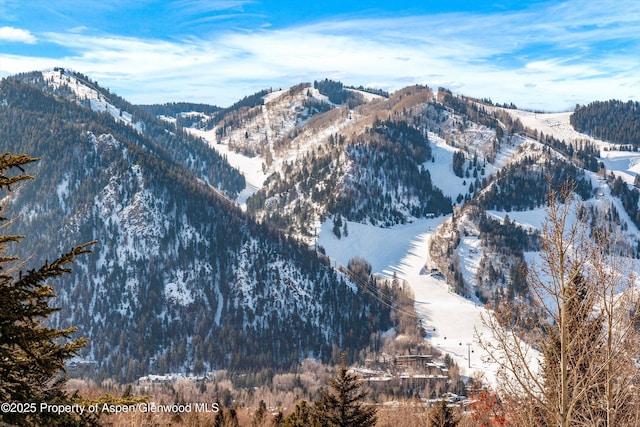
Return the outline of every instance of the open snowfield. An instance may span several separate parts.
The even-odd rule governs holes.
[[[489,210],[485,213],[490,216],[503,221],[506,216],[520,226],[526,229],[536,229],[541,230],[546,216],[546,207],[541,207],[530,210],[524,211],[512,211],[508,212],[502,211]]]
[[[519,119],[524,126],[538,131],[546,135],[550,135],[559,140],[563,140],[567,142],[577,140],[588,140],[594,143],[601,148],[608,143],[594,139],[587,135],[576,131],[570,123],[570,117],[573,111],[550,113],[543,113],[512,109],[501,109],[508,113],[514,118]]]
[[[442,190],[443,194],[450,197],[455,201],[458,195],[465,195],[468,191],[470,179],[466,180],[455,175],[453,171],[453,153],[459,149],[449,146],[444,140],[433,133],[429,133],[429,139],[431,146],[433,161],[429,160],[422,165],[430,172],[433,184]]]
[[[356,223],[348,223],[349,237],[338,240],[332,233],[332,221],[327,221],[322,225],[318,243],[325,248],[327,255],[345,265],[351,256],[362,256],[371,263],[373,272],[391,276],[395,272],[399,278],[406,280],[414,293],[416,310],[423,326],[428,333],[427,338],[433,346],[450,355],[468,376],[477,371],[482,372],[490,383],[495,384],[497,366],[483,361],[486,355],[479,347],[476,337],[476,329],[487,338],[492,334],[483,324],[481,316],[489,314],[486,309],[460,296],[449,291],[449,286],[442,280],[429,274],[424,269],[425,263],[429,261],[428,248],[431,235],[446,217],[419,220],[413,223],[385,229]],[[470,363],[468,357],[469,353],[471,357]]]
[[[640,173],[640,153],[634,152],[613,150],[611,151],[605,151],[601,152],[601,159],[603,163],[608,171],[614,171],[615,175],[620,177],[629,184],[633,184],[636,175]]]
[[[550,135],[557,139],[566,141],[580,139],[593,140],[588,135],[577,132],[570,124],[569,120],[572,113],[572,111],[555,113],[541,113],[519,110],[514,110],[508,109],[507,112],[521,121],[524,126],[532,129],[536,129],[546,135]]]
[[[383,228],[352,222],[347,222],[349,236],[338,239],[332,232],[333,224],[332,220],[325,221],[321,226],[318,239],[318,244],[325,248],[327,255],[332,259],[345,266],[351,257],[362,257],[371,264],[373,273],[394,274],[390,267],[399,264],[402,259],[411,248],[414,237],[422,233],[434,231],[442,221],[442,217],[432,219],[421,219],[409,224],[400,225],[390,228]]]

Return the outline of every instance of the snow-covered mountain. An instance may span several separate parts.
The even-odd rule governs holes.
[[[106,112],[115,120],[130,125],[139,131],[143,131],[143,122],[133,122],[133,114],[112,104],[108,94],[104,94],[102,90],[88,79],[80,74],[71,72],[60,68],[56,69],[42,72],[42,78],[50,89],[59,93],[67,92],[67,99],[78,102],[82,105],[88,105],[91,110],[97,112]]]
[[[137,107],[106,91],[83,75],[59,69],[3,79],[0,96],[3,150],[27,152],[43,159],[35,172],[39,184],[23,187],[10,206],[24,219],[18,232],[37,237],[29,253],[50,253],[75,243],[96,238],[101,242],[92,255],[80,263],[73,278],[60,284],[58,324],[75,324],[94,339],[85,357],[96,362],[99,373],[130,378],[145,374],[190,369],[288,367],[307,355],[329,360],[339,347],[354,355],[370,342],[370,335],[391,326],[389,308],[372,294],[362,291],[334,266],[346,266],[354,256],[368,259],[374,273],[405,279],[414,292],[416,310],[428,341],[450,355],[470,373],[477,369],[493,379],[496,367],[484,365],[474,334],[489,307],[506,298],[527,298],[521,270],[536,255],[547,189],[571,178],[589,210],[603,212],[626,236],[631,248],[640,243],[638,193],[634,186],[640,155],[573,130],[569,113],[542,114],[503,108],[422,86],[412,86],[391,94],[359,91],[328,80],[249,95],[230,108],[183,104]],[[163,111],[156,118],[149,111]]]
[[[24,152],[43,159],[29,171],[37,180],[14,193],[6,213],[17,217],[8,231],[28,236],[16,249],[30,269],[79,242],[98,240],[93,253],[79,260],[71,276],[58,282],[56,305],[62,308],[50,320],[60,326],[78,325],[80,334],[93,338],[83,353],[84,361],[95,362],[89,373],[98,378],[109,376],[130,380],[151,373],[224,369],[255,373],[265,369],[286,369],[308,356],[328,361],[336,357],[335,348],[341,348],[351,357],[369,344],[371,332],[390,328],[389,310],[353,285],[348,277],[332,269],[315,251],[243,213],[230,199],[244,187],[244,178],[210,147],[171,124],[150,116],[124,101],[106,95],[96,84],[82,89],[83,79],[57,74],[35,73],[2,80],[0,87],[0,131],[3,151]],[[113,101],[98,111],[87,108],[98,104],[93,98]],[[116,110],[129,112],[131,120],[121,120]]]
[[[543,217],[548,181],[555,187],[570,179],[577,183],[576,190],[589,209],[603,213],[626,234],[630,247],[638,246],[637,191],[625,184],[633,184],[639,155],[576,131],[570,124],[571,113],[536,113],[499,107],[454,95],[444,89],[435,94],[429,88],[411,87],[386,97],[374,97],[352,108],[340,104],[309,119],[303,105],[307,98],[321,99],[314,86],[300,86],[290,91],[278,91],[265,96],[264,104],[244,110],[248,121],[238,121],[235,128],[228,129],[228,119],[222,118],[209,130],[193,129],[189,131],[206,139],[212,147],[233,159],[233,164],[252,178],[250,196],[239,201],[263,220],[299,238],[318,243],[336,263],[344,265],[355,255],[370,260],[374,272],[407,280],[416,295],[416,308],[426,324],[440,325],[427,337],[437,346],[449,352],[461,366],[468,365],[466,342],[475,347],[475,329],[484,329],[480,317],[485,302],[494,304],[504,298],[524,297],[525,288],[522,270],[539,249],[538,235]],[[478,362],[472,369],[482,370],[491,379],[496,369]],[[283,118],[277,121],[273,112],[280,111]],[[280,123],[279,128],[269,128],[271,122]],[[438,270],[438,277],[423,273]],[[448,213],[455,209],[455,219]],[[267,145],[268,152],[258,148]]]

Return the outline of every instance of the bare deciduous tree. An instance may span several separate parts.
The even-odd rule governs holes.
[[[606,224],[599,224],[598,218],[591,218],[592,228],[587,223],[587,210],[572,197],[571,187],[567,186],[558,191],[549,191],[547,217],[543,225],[540,262],[529,269],[527,279],[532,304],[540,315],[536,317],[520,317],[517,303],[503,303],[494,314],[483,319],[492,331],[492,337],[480,337],[481,345],[488,351],[489,357],[501,367],[498,373],[499,395],[510,409],[513,424],[523,426],[617,426],[638,425],[638,400],[635,388],[639,372],[634,363],[638,341],[637,322],[640,313],[640,295],[635,287],[632,261],[624,255],[626,246]]]

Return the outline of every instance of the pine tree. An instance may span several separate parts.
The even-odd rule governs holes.
[[[432,408],[429,413],[429,427],[454,427],[458,425],[458,420],[453,411],[448,405],[445,400],[442,400]]]
[[[285,419],[283,423],[284,427],[312,427],[316,425],[313,415],[312,411],[312,407],[307,404],[307,401],[303,400],[296,404],[294,409]]]
[[[335,379],[330,379],[328,384],[332,387],[332,392],[323,392],[320,401],[316,402],[313,412],[315,417],[320,425],[330,427],[368,427],[376,424],[376,408],[372,406],[364,406],[364,400],[368,393],[361,390],[363,383],[358,380],[356,374],[350,374],[344,360],[344,355],[342,355],[342,361]]]
[[[0,401],[5,402],[67,404],[80,398],[76,395],[70,395],[63,390],[65,380],[60,374],[64,372],[65,361],[74,356],[89,340],[82,337],[68,341],[77,328],[57,329],[48,327],[43,324],[49,316],[59,309],[49,306],[50,300],[55,296],[52,286],[44,284],[47,280],[71,272],[70,266],[78,255],[87,253],[93,242],[77,246],[52,262],[45,262],[41,268],[15,274],[17,257],[6,254],[8,244],[18,244],[24,236],[2,235],[0,239]],[[40,410],[30,414],[3,412],[0,416],[0,424],[23,425],[91,425],[93,421],[73,414],[58,415]],[[33,178],[24,173],[23,166],[38,160],[27,155],[0,154],[0,189],[10,191],[13,184]]]

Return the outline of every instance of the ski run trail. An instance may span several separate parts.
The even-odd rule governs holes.
[[[424,266],[429,264],[428,250],[431,237],[431,232],[425,232],[416,236],[405,255],[396,266],[391,266],[390,270],[396,272],[397,276],[407,282],[414,294],[416,312],[427,334],[425,338],[431,345],[444,353],[448,353],[459,366],[462,374],[472,376],[478,372],[482,373],[489,384],[495,385],[498,366],[487,361],[488,354],[480,348],[478,341],[478,332],[485,339],[491,339],[491,331],[483,324],[482,317],[491,315],[485,308],[452,292],[448,284],[436,274],[432,274]]]

